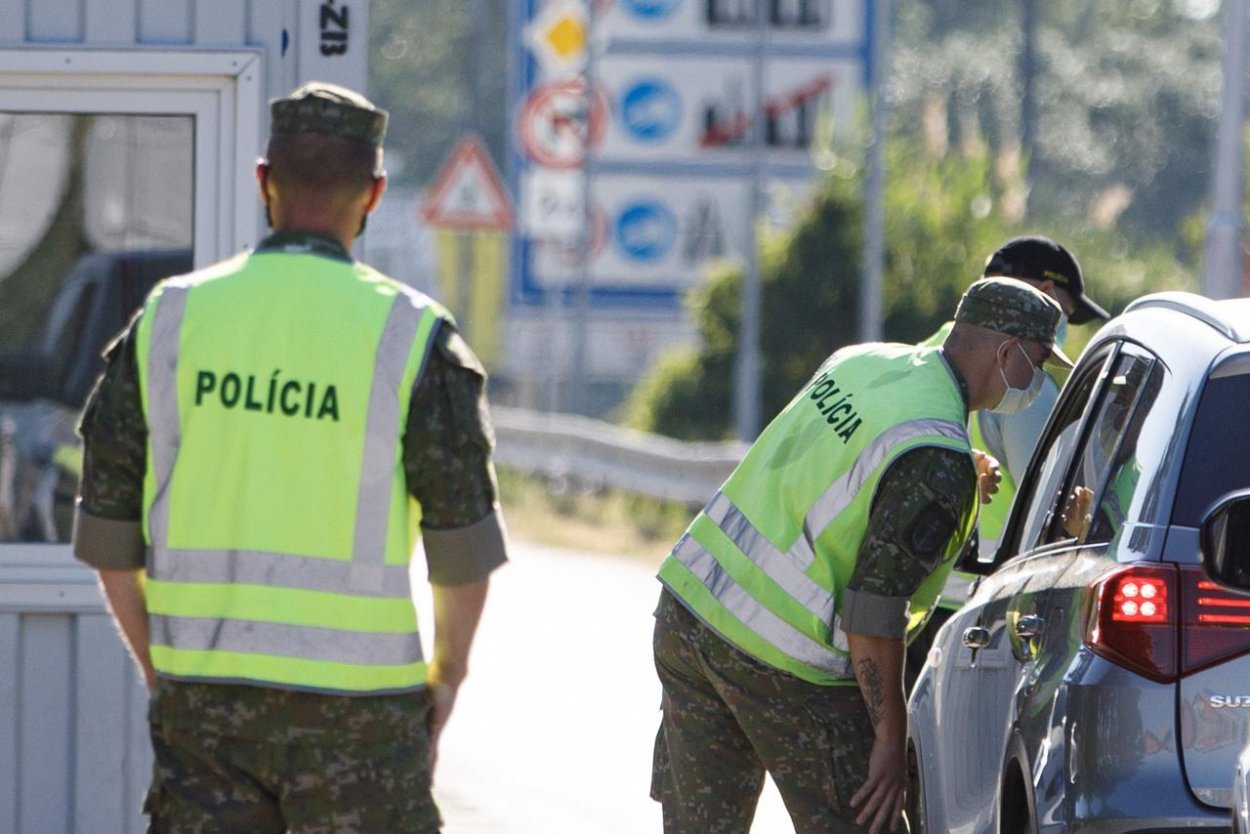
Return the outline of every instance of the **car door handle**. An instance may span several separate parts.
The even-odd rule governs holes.
[[[986,647],[990,642],[990,632],[987,628],[979,626],[974,626],[966,629],[962,635],[962,646],[972,649],[981,649]]]
[[[1042,633],[1045,623],[1044,618],[1036,615],[1027,615],[1019,618],[1016,623],[1015,630],[1017,636],[1021,638],[1028,639],[1034,638],[1038,636]]]

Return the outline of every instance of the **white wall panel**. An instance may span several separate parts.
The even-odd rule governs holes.
[[[18,697],[21,711],[17,748],[20,752],[18,801],[19,809],[18,834],[42,834],[72,830],[70,822],[72,803],[67,801],[71,788],[69,765],[72,735],[64,729],[73,726],[70,705],[72,694],[70,617],[47,614],[31,614],[22,618],[20,657],[21,681]]]
[[[199,0],[194,6],[194,43],[199,46],[234,46],[246,44],[246,0]]]
[[[17,696],[20,677],[20,669],[18,664],[19,628],[19,614],[0,612],[0,670],[5,670],[0,676],[0,831],[6,832],[17,831],[17,786],[18,770],[17,747],[17,729],[19,721],[18,702]]]
[[[26,36],[26,9],[24,0],[0,0],[0,43],[22,42]]]
[[[190,4],[187,0],[180,2],[170,2],[166,0],[139,0],[138,13],[138,41],[146,45],[164,45],[187,44],[192,43],[192,18]]]
[[[83,19],[83,0],[27,0],[27,16],[26,39],[33,43],[73,43],[82,41]]]
[[[0,715],[0,834],[130,834],[143,830],[142,803],[151,775],[152,757],[146,722],[147,694],[105,608],[92,571],[73,560],[68,547],[6,545],[0,549]],[[30,594],[13,593],[25,587]]]
[[[86,2],[85,13],[84,41],[94,46],[128,46],[137,42],[137,15],[136,0],[110,0],[106,3]]]
[[[128,722],[124,720],[128,678],[138,676],[134,666],[125,654],[116,651],[117,633],[110,617],[104,614],[78,616],[74,625],[78,660],[75,670],[75,721],[78,728],[74,760],[75,784],[79,786],[74,795],[76,834],[123,834],[141,829],[140,806],[127,804],[130,798],[114,781],[98,778],[104,773],[124,773]]]

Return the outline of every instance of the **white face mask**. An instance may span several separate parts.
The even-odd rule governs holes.
[[[1018,342],[1017,347],[1021,350],[1033,371],[1032,377],[1029,384],[1026,388],[1013,388],[1005,377],[1004,366],[1000,366],[1000,374],[1006,387],[1000,401],[990,410],[996,413],[1005,414],[1012,414],[1023,410],[1030,406],[1040,394],[1044,380],[1045,375],[1041,368],[1034,365]]]

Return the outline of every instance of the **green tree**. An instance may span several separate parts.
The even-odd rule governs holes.
[[[1018,204],[1023,186],[1018,158],[989,156],[987,152],[931,154],[911,137],[897,136],[889,142],[886,204],[885,339],[913,343],[926,337],[952,316],[963,289],[980,275],[986,257],[1007,239],[1018,234],[1047,234],[1067,244],[1080,259],[1091,295],[1115,312],[1140,294],[1161,289],[1192,289],[1195,279],[1164,245],[1130,247],[1124,235],[1083,225],[1046,227],[1020,222]],[[765,234],[762,245],[762,414],[766,421],[779,412],[829,352],[857,341],[862,233],[861,178],[845,165],[827,177],[819,193],[792,232]],[[668,355],[639,383],[626,407],[628,424],[684,439],[719,439],[731,436],[733,373],[740,323],[741,270],[724,265],[687,298],[700,340],[697,348]],[[1068,346],[1081,347],[1093,332],[1088,328],[1075,328]]]
[[[1134,241],[1175,240],[1179,224],[1202,205],[1210,186],[1213,118],[1219,107],[1221,42],[1218,17],[1193,17],[1194,4],[1153,0],[1120,0],[1096,2],[1030,0],[1037,12],[1035,85],[1036,133],[1030,168],[1029,212],[1041,217],[1119,228]],[[892,76],[895,123],[924,126],[927,139],[961,146],[986,142],[995,153],[1015,150],[1021,139],[1021,3],[948,0],[901,0],[897,8],[898,26]]]
[[[400,184],[419,185],[429,181],[462,132],[473,128],[482,135],[494,160],[502,167],[506,144],[506,80],[508,3],[501,0],[372,0],[370,11],[369,93],[391,113],[387,141],[392,177]],[[481,12],[474,20],[469,17],[475,6]]]
[[[844,168],[826,179],[820,192],[791,231],[766,233],[761,241],[762,327],[760,349],[763,372],[761,391],[763,413],[770,419],[832,349],[855,340],[862,222],[859,179]],[[689,293],[686,301],[699,333],[699,348],[670,354],[637,386],[626,406],[628,424],[684,439],[722,439],[731,436],[734,366],[741,320],[741,268],[726,263],[713,271],[707,282]]]

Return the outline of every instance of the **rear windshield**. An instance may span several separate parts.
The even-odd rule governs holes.
[[[1199,527],[1203,515],[1215,500],[1232,491],[1250,487],[1250,431],[1246,431],[1246,417],[1250,412],[1250,374],[1209,379],[1202,394],[1196,418],[1185,454],[1172,521],[1176,524],[1191,527]]]

